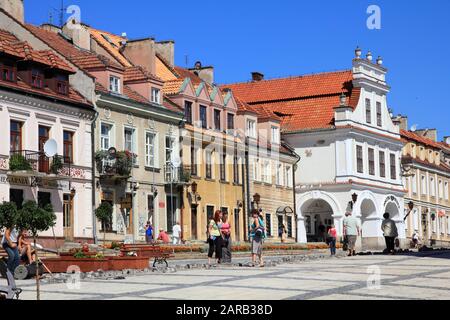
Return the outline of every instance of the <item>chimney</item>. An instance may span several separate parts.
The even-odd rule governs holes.
[[[417,130],[416,133],[417,134],[424,137],[434,141],[437,142],[437,129],[424,129],[420,130]]]
[[[398,122],[401,130],[409,131],[408,122],[408,118],[407,116],[399,115],[394,119],[394,122]]]
[[[195,74],[204,81],[208,83],[213,84],[214,82],[214,67],[210,66],[205,66],[205,68],[199,60],[195,64],[194,68],[190,68],[189,71],[193,72]]]
[[[46,23],[41,25],[41,28],[47,31],[54,32],[54,33],[58,33],[62,31],[61,28],[55,25],[48,23]]]
[[[1,0],[0,3],[0,8],[4,10],[9,14],[15,18],[17,20],[23,24],[24,22],[24,5],[23,0]]]
[[[91,51],[91,38],[89,30],[81,23],[78,25],[74,24],[77,22],[75,20],[71,20],[64,25],[62,29],[62,33],[72,39],[73,44],[81,48],[86,50]]]
[[[251,73],[252,77],[252,81],[255,81],[256,82],[264,80],[264,74],[263,74],[259,72],[253,72]]]
[[[450,136],[446,136],[443,138],[443,142],[449,145],[450,145]]]
[[[174,67],[174,58],[175,60],[174,53],[174,49],[175,43],[172,39],[167,41],[163,41],[157,42],[155,43],[155,47],[156,53],[162,57],[171,67]]]
[[[153,38],[144,38],[146,39],[129,40],[123,48],[123,53],[125,57],[135,65],[144,67],[147,71],[152,74],[156,74],[155,57],[155,42]]]

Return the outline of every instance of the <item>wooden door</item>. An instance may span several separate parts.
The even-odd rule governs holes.
[[[39,152],[39,172],[44,173],[48,173],[49,171],[49,160],[47,156],[45,155],[44,151],[44,147],[45,143],[49,140],[49,135],[50,129],[47,127],[43,126],[39,126],[39,136],[38,140]]]
[[[193,206],[191,209],[191,240],[196,240],[198,239],[197,222],[197,206]]]
[[[74,222],[74,218],[73,211],[74,213],[73,202],[73,198],[74,197],[69,194],[64,194],[63,199],[63,218],[64,238],[68,241],[73,241],[74,237],[74,228],[73,224]]]

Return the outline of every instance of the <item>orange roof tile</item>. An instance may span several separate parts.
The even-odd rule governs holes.
[[[164,94],[169,96],[171,95],[175,95],[179,93],[180,93],[184,80],[182,79],[175,79],[177,80],[173,80],[164,82],[163,91]]]
[[[349,106],[355,108],[358,103],[360,95],[360,88],[352,88],[352,80],[353,76],[351,71],[340,71],[295,77],[244,83],[231,84],[222,86],[233,90],[234,95],[240,99],[245,101],[260,113],[265,114],[272,112],[281,119],[282,130],[286,132],[321,129],[334,127],[334,108],[340,104],[340,97],[342,93],[346,94]]]
[[[174,72],[174,70],[167,65],[162,58],[157,55],[156,54],[155,66],[156,71],[156,75],[164,81],[170,81],[178,79],[178,75]]]
[[[124,79],[125,82],[143,82],[151,80],[160,81],[158,82],[163,82],[162,79],[161,79],[156,76],[151,74],[145,70],[140,66],[130,66],[132,67],[127,67],[125,68]]]
[[[405,140],[412,140],[421,144],[438,149],[441,149],[441,144],[430,139],[419,135],[418,134],[411,131],[403,130],[401,130],[400,135],[401,133],[401,137]]]

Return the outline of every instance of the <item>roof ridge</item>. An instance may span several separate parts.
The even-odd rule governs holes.
[[[251,84],[268,82],[280,80],[300,79],[301,78],[312,77],[326,75],[344,73],[348,73],[353,71],[350,69],[344,69],[346,70],[326,71],[315,73],[309,73],[300,75],[292,76],[283,76],[266,79],[264,79],[260,81],[253,81],[251,80],[232,83],[224,84],[219,85],[222,87],[229,85],[231,86],[243,84]]]

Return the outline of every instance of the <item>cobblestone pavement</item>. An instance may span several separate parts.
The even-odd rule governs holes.
[[[438,253],[399,255],[394,256],[372,255],[344,258],[333,258],[281,264],[274,266],[262,268],[223,266],[209,270],[201,269],[186,270],[164,274],[156,273],[132,276],[128,276],[123,280],[82,280],[79,289],[70,289],[63,283],[42,285],[42,300],[72,300],[76,299],[103,300],[107,299],[116,300],[139,300],[192,299],[199,300],[222,299],[226,300],[293,299],[337,299],[341,300],[350,299],[362,300],[371,299],[450,299],[450,252],[440,252]],[[17,284],[24,289],[21,299],[35,299],[34,281],[24,281]],[[379,269],[381,285],[377,288],[377,281],[371,281]]]

